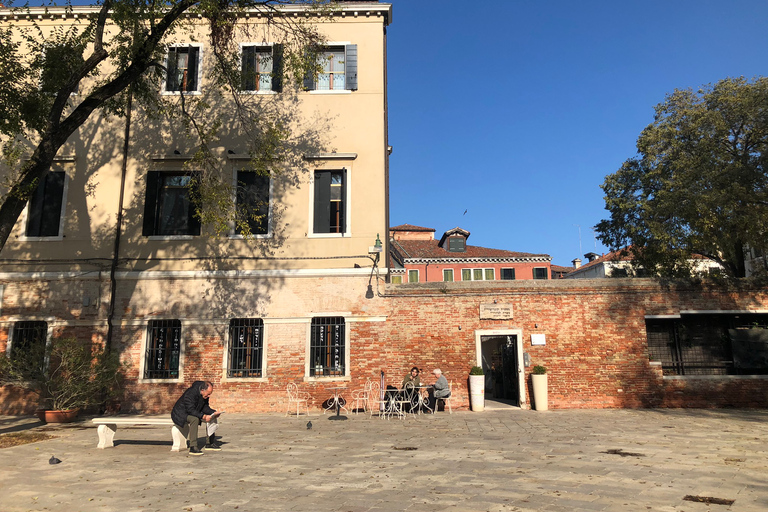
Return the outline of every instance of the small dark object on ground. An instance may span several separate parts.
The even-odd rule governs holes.
[[[646,455],[641,453],[627,452],[623,451],[623,449],[610,449],[602,453],[617,455],[619,455],[623,457],[643,457]]]
[[[416,450],[419,448],[415,447],[401,447],[393,446],[393,449],[396,450],[402,450],[409,451]]]
[[[684,501],[699,502],[699,503],[714,504],[730,506],[736,501],[734,500],[717,498],[713,497],[694,496],[690,495],[686,495],[683,499]]]
[[[52,455],[52,456],[49,460],[49,464],[54,465],[54,464],[58,464],[62,462],[61,460]]]
[[[312,429],[312,422],[310,421],[309,420],[307,424],[307,428],[308,430]]]

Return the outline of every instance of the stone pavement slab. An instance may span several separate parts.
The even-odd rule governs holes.
[[[43,425],[30,418],[0,416],[0,433],[16,430],[45,431],[57,437],[49,440],[0,450],[0,481],[3,489],[1,511],[311,511],[367,512],[384,511],[445,512],[508,511],[560,511],[763,512],[768,510],[768,410],[556,410],[545,412],[504,409],[381,420],[363,415],[349,415],[347,421],[330,421],[327,415],[312,414],[313,430],[306,430],[306,419],[276,415],[226,415],[220,420],[223,450],[198,457],[172,452],[168,428],[138,426],[118,429],[113,449],[98,450],[96,428],[86,418],[70,425]],[[731,506],[684,501],[688,495],[734,500]],[[47,460],[54,454],[64,462],[51,466]]]

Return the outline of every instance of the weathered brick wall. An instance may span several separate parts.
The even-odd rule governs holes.
[[[645,329],[645,315],[675,315],[683,311],[768,311],[768,291],[757,289],[727,289],[697,286],[663,286],[649,280],[528,281],[378,285],[379,296],[365,300],[366,278],[345,279],[321,278],[280,279],[270,283],[263,279],[166,279],[134,281],[119,290],[114,344],[132,368],[121,407],[124,412],[166,413],[180,394],[194,380],[209,378],[217,385],[213,400],[216,407],[234,412],[286,411],[286,385],[293,381],[313,396],[310,406],[316,410],[332,394],[331,387],[344,384],[350,391],[362,387],[367,379],[378,381],[383,370],[386,384],[398,385],[412,365],[427,370],[422,379],[431,382],[430,370],[439,366],[454,385],[453,408],[468,408],[467,372],[478,361],[476,331],[515,329],[521,334],[522,351],[529,354],[532,366],[540,363],[548,368],[550,408],[655,407],[768,407],[768,379],[757,377],[662,378],[660,365],[649,362]],[[0,350],[4,347],[14,320],[54,316],[58,331],[104,339],[106,300],[93,301],[99,306],[82,309],[83,286],[98,288],[94,282],[83,285],[49,282],[11,282],[5,289],[0,327]],[[305,377],[308,327],[311,316],[345,316],[350,364],[349,375],[341,380],[316,380]],[[144,382],[139,378],[148,318],[182,320],[184,347],[183,383]],[[266,379],[226,379],[224,365],[229,318],[260,317],[266,319]],[[6,414],[28,410],[23,397],[0,387],[0,406]],[[481,319],[480,306],[493,304],[512,307],[513,318],[504,320]],[[522,399],[526,408],[531,402],[530,375],[526,367]],[[545,346],[531,346],[531,337],[535,332],[546,335]]]

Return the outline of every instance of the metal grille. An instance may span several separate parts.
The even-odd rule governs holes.
[[[310,352],[311,356],[310,376],[345,376],[345,322],[343,317],[322,317],[312,319]]]
[[[229,352],[228,377],[262,377],[263,326],[263,319],[240,318],[231,320],[229,330]]]
[[[47,335],[47,322],[41,321],[21,321],[14,324],[11,351],[10,357],[18,357],[24,354],[29,354],[40,357],[42,363],[45,353],[45,347]]]
[[[181,345],[181,322],[177,320],[154,320],[149,322],[144,378],[151,379],[158,379],[179,378],[179,361]]]

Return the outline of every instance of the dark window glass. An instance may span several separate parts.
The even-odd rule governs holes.
[[[243,46],[242,51],[242,83],[241,88],[245,91],[272,91],[281,92],[282,58],[282,45],[275,45],[271,47],[247,46]]]
[[[310,376],[345,376],[345,320],[341,317],[321,317],[312,319],[310,353],[311,360],[310,371]]]
[[[199,48],[194,46],[188,46],[186,47],[175,47],[169,48],[168,57],[167,70],[166,91],[185,92],[191,92],[199,90],[197,81],[198,69]]]
[[[242,222],[249,226],[250,234],[268,234],[270,191],[270,178],[251,171],[239,171],[237,177],[237,210]],[[235,230],[239,234],[245,234],[242,225],[238,225]]]
[[[263,319],[231,319],[229,330],[229,356],[228,377],[262,377],[263,326]]]
[[[179,377],[179,362],[181,346],[181,322],[177,320],[154,320],[149,322],[144,375],[148,379],[174,379]]]
[[[345,207],[346,195],[346,170],[337,171],[315,171],[314,233],[345,233],[346,211]]]
[[[29,204],[26,235],[32,237],[39,237],[60,236],[59,232],[61,221],[65,175],[64,171],[49,171],[43,178],[30,199]]]
[[[533,279],[541,279],[545,280],[548,278],[547,273],[547,269],[545,268],[534,268],[533,271]]]
[[[513,268],[502,268],[501,271],[501,280],[515,280],[515,269]]]
[[[195,214],[195,208],[191,197],[193,184],[196,174],[149,171],[147,178],[147,185],[143,234],[147,236],[200,235],[200,223]]]

